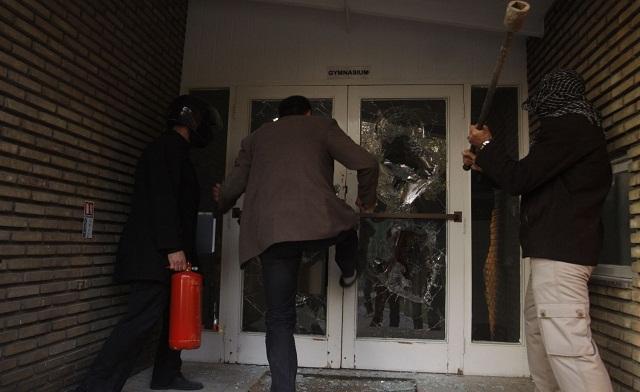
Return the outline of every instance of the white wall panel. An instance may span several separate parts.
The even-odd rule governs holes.
[[[244,85],[302,84],[439,84],[488,83],[503,34],[483,31],[364,15],[351,15],[347,26],[345,14],[338,12],[251,2],[244,0],[190,0],[183,72],[183,91],[190,88]],[[524,37],[518,37],[503,73],[502,82],[524,84],[526,57]],[[371,69],[371,77],[366,81],[327,80],[327,65],[368,65]]]

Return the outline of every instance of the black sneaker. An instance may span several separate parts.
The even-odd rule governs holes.
[[[346,288],[351,287],[358,279],[359,273],[358,268],[356,268],[353,275],[350,277],[346,278],[343,276],[340,277],[339,283],[341,287]]]
[[[163,385],[157,384],[152,382],[149,389],[156,390],[200,390],[204,388],[203,384],[199,382],[187,380],[182,374],[178,374],[169,384]]]

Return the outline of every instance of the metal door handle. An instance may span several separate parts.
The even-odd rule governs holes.
[[[462,211],[455,211],[451,214],[425,213],[359,213],[359,218],[394,219],[405,219],[428,220],[448,220],[456,222],[462,222]],[[235,206],[232,210],[232,218],[240,219],[242,214],[242,210]]]
[[[425,213],[360,213],[358,217],[363,218],[393,219],[406,219],[429,220],[448,220],[456,222],[462,222],[462,211],[455,211],[451,214]]]

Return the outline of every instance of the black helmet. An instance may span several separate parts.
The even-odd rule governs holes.
[[[190,143],[196,147],[204,147],[213,139],[213,134],[222,129],[222,122],[219,114],[216,109],[203,100],[192,95],[182,95],[173,100],[169,107],[167,119],[167,123],[169,127],[173,127],[177,125],[184,126],[189,129],[190,139]]]

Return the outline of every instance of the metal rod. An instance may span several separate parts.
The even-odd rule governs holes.
[[[497,84],[506,58],[511,46],[513,36],[513,32],[509,31],[505,34],[493,72],[491,81],[484,99],[480,115],[476,124],[477,129],[482,129],[485,124],[490,111]],[[463,165],[463,169],[466,171],[470,170],[471,166]],[[475,146],[471,146],[471,150],[474,154],[476,151]]]
[[[462,222],[462,211],[455,211],[451,214],[429,213],[361,213],[357,215],[361,218],[386,219],[405,219],[428,220],[450,220],[456,222]],[[238,219],[241,217],[242,212],[240,208],[232,208],[232,217]]]
[[[530,7],[528,3],[523,1],[511,1],[507,6],[505,17],[505,25],[507,29],[504,36],[492,74],[492,78],[483,102],[481,112],[476,125],[478,129],[482,129],[488,117],[496,88],[502,69],[510,50],[514,33],[520,30],[529,11]],[[471,166],[463,165],[463,169],[467,171],[471,169]],[[476,152],[475,146],[471,146],[470,150],[474,153]]]
[[[504,37],[500,50],[498,61],[496,62],[491,81],[486,94],[484,100],[480,115],[477,121],[477,127],[481,129],[485,124],[490,111],[493,99],[497,86],[500,75],[508,53],[510,49],[513,37],[513,32],[507,32]]]
[[[360,213],[358,217],[362,218],[385,219],[405,219],[428,220],[449,220],[457,222],[462,222],[462,211],[456,211],[451,214],[425,213]]]

